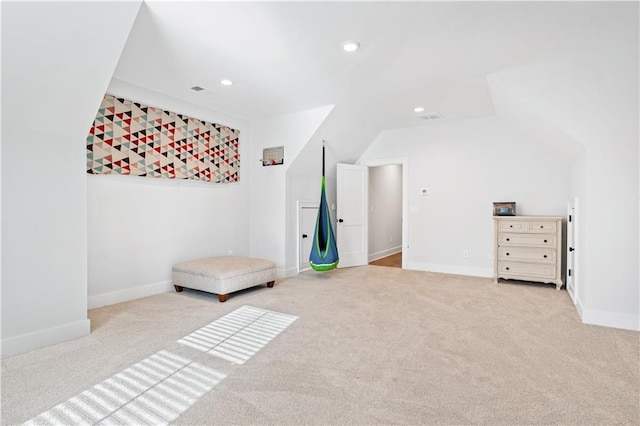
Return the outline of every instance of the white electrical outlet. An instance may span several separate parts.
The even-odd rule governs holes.
[[[464,249],[463,252],[463,256],[464,258],[468,258],[469,257],[469,253],[468,249]]]

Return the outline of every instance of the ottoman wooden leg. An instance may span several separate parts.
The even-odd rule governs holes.
[[[228,298],[228,294],[218,294],[219,303],[220,302],[226,302]]]
[[[183,291],[183,287],[176,285],[174,285],[175,291],[177,292],[181,292]]]
[[[275,281],[271,281],[267,283],[267,287],[270,288],[272,288],[274,285]]]

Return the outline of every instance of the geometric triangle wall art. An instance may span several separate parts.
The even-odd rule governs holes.
[[[218,183],[239,182],[240,170],[239,139],[240,131],[226,126],[179,114],[111,95],[106,93],[102,101],[86,140],[87,154],[87,174],[120,174],[175,179],[190,179]]]

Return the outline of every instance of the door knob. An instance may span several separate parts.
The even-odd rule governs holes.
[[[303,234],[302,237],[302,238],[306,238],[309,236],[307,234]]]
[[[345,221],[342,219],[338,219],[339,224],[340,223],[343,223]]]

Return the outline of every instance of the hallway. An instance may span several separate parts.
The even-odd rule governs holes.
[[[402,268],[402,252],[400,252],[371,262],[368,264],[376,266],[382,266],[398,268]]]

